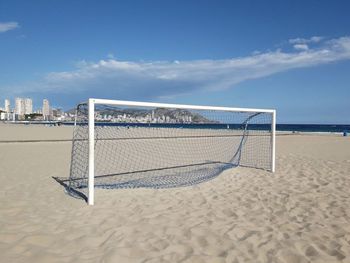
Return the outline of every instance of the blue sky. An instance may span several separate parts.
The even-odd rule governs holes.
[[[278,123],[350,123],[350,1],[190,1],[32,1],[0,0],[0,107],[4,98],[10,98],[12,103],[15,96],[33,97],[35,106],[39,107],[43,98],[48,98],[53,105],[68,109],[90,97],[226,106],[276,108],[278,112]]]

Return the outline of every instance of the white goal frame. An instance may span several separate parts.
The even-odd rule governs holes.
[[[275,147],[276,125],[276,110],[272,109],[264,109],[244,108],[222,107],[207,106],[189,105],[174,104],[158,103],[144,102],[128,101],[114,100],[102,99],[90,98],[88,101],[88,143],[89,147],[88,156],[88,205],[94,205],[94,185],[95,165],[94,161],[95,145],[95,105],[104,104],[104,105],[125,106],[152,107],[179,109],[204,110],[220,111],[233,112],[255,112],[268,113],[272,114],[271,131],[271,155],[272,157],[270,171],[275,173]]]

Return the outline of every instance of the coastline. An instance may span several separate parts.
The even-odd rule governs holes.
[[[60,126],[56,125],[52,125],[45,123],[37,123],[33,124],[23,123],[8,123],[0,122],[0,128],[3,132],[0,133],[0,142],[19,142],[52,141],[50,142],[68,141],[72,140],[73,131],[74,125],[73,123],[64,123]],[[307,131],[285,130],[280,130],[276,129],[276,136],[293,135],[303,135],[338,136],[343,136],[343,131]],[[42,127],[44,127],[47,129],[51,129],[50,132],[41,134],[35,130],[41,131]],[[350,125],[344,125],[346,126],[350,126]],[[19,129],[15,128],[18,127]]]

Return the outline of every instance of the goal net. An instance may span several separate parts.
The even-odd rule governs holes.
[[[135,188],[139,187],[166,188],[192,185],[209,180],[229,168],[240,166],[274,170],[274,110],[239,109],[163,104],[115,101],[95,100],[90,99],[88,103],[77,105],[76,123],[74,130],[71,161],[70,176],[68,182],[68,189],[73,192],[78,192],[87,196],[92,194],[89,189],[94,187],[109,188]],[[88,187],[92,179],[94,184]],[[90,122],[89,119],[89,104],[90,106]]]

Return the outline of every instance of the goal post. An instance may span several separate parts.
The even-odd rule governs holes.
[[[275,173],[276,151],[276,110],[273,110],[271,114],[272,114],[271,131],[271,167],[271,172]]]
[[[94,205],[94,187],[111,188],[150,187],[156,188],[192,185],[209,179],[219,174],[226,169],[237,166],[260,168],[275,172],[275,151],[276,111],[271,109],[262,109],[204,106],[100,99],[91,98],[87,102],[78,105],[74,129],[69,189],[76,191],[86,191],[88,205]]]
[[[88,172],[89,170],[88,177],[88,204],[93,206],[94,202],[94,172],[95,162],[94,158],[95,154],[94,147],[95,149],[95,122],[94,118],[95,114],[95,100],[93,99],[89,99],[88,104],[88,130],[89,134],[88,139],[89,149],[88,154],[89,152],[88,159],[89,160],[88,167]]]

